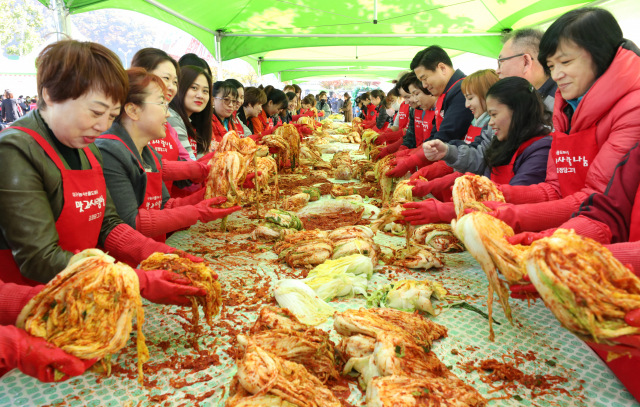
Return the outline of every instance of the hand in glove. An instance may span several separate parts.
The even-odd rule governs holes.
[[[162,176],[163,180],[179,181],[188,179],[197,184],[205,181],[209,173],[210,165],[208,164],[208,160],[196,161],[170,161],[163,159],[162,162]]]
[[[410,149],[404,145],[401,145],[396,153],[396,158],[402,158],[406,156],[411,155],[414,151],[414,149]]]
[[[255,188],[255,185],[252,180],[255,178],[256,174],[255,172],[251,172],[249,173],[248,173],[242,186],[246,189],[251,189]],[[258,171],[258,175],[262,175],[261,171]]]
[[[419,179],[422,177],[430,181],[443,177],[454,172],[454,170],[444,162],[441,161],[431,165],[420,168],[417,172],[412,175],[410,179],[413,181]]]
[[[36,378],[42,382],[55,382],[55,370],[65,374],[59,381],[67,380],[68,378],[81,375],[97,361],[94,359],[85,361],[69,354],[40,338],[29,335],[26,331],[12,326],[0,326],[0,370],[17,368],[26,375]]]
[[[419,197],[426,197],[429,193],[438,194],[437,198],[442,197],[442,190],[451,187],[455,183],[455,178],[449,179],[453,177],[443,177],[431,181],[419,180],[410,181],[409,184],[415,186],[412,190],[412,195]]]
[[[204,155],[200,158],[195,161],[207,163],[214,157],[215,153],[215,151]]]
[[[540,232],[526,232],[520,233],[506,239],[511,245],[520,245],[529,246],[534,242],[543,238],[550,236],[554,233],[556,229],[551,229]]]
[[[193,261],[191,262],[200,263],[204,262],[204,259],[190,254],[184,251],[179,249],[172,248],[166,252],[168,253],[166,254],[174,254],[179,255],[177,256]]]
[[[520,284],[512,285],[509,287],[511,294],[510,293],[511,298],[525,300],[533,298],[541,298],[537,291],[535,287],[530,281],[529,275],[526,275],[522,278],[526,281],[530,283],[527,284],[519,285]]]
[[[442,160],[445,156],[448,150],[448,145],[440,140],[432,140],[423,144],[423,148],[426,158],[432,161]]]
[[[420,202],[410,202],[403,205],[405,209],[402,213],[404,220],[412,225],[422,225],[436,223],[449,223],[456,217],[455,210],[453,203],[443,203],[433,199],[428,199]]]
[[[192,286],[190,280],[183,276],[166,270],[142,270],[134,269],[139,278],[140,292],[141,296],[146,299],[157,304],[172,305],[192,305],[188,296],[206,296],[206,290]]]
[[[395,168],[390,170],[385,174],[390,177],[398,178],[404,176],[408,172],[412,173],[416,172],[418,168],[421,168],[433,162],[428,161],[422,152],[423,151],[418,150],[416,153],[398,161]]]
[[[227,208],[213,208],[212,205],[218,205],[221,203],[226,202],[226,198],[222,197],[216,197],[211,199],[205,200],[199,203],[195,206],[199,213],[199,220],[204,223],[206,223],[218,219],[220,219],[242,209],[242,206],[235,206]]]

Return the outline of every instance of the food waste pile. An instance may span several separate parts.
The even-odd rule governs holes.
[[[161,306],[142,300],[144,323],[142,329],[150,357],[139,376],[136,320],[125,348],[110,356],[110,372],[92,372],[59,384],[41,383],[15,370],[0,379],[0,406],[38,405],[59,406],[198,406],[301,405],[337,406],[388,405],[394,397],[405,405],[482,406],[638,406],[618,380],[584,343],[565,329],[541,301],[512,301],[509,307],[489,307],[487,295],[491,281],[449,225],[405,228],[399,213],[402,204],[413,199],[404,181],[384,179],[386,161],[371,163],[367,133],[325,123],[307,142],[292,147],[286,134],[274,137],[271,144],[280,146],[280,155],[257,157],[237,155],[243,171],[265,170],[255,191],[237,190],[221,184],[213,184],[245,208],[223,220],[198,225],[173,234],[166,243],[205,259],[213,277],[203,273],[216,294],[189,307]],[[148,268],[176,258],[148,259]],[[260,147],[247,146],[244,153],[260,155]]]

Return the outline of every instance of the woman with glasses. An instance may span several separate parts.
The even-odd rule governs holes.
[[[251,130],[239,119],[238,114],[245,101],[245,89],[243,85],[236,79],[231,78],[226,80],[226,82],[230,83],[237,89],[238,95],[236,104],[235,109],[232,116],[237,129],[239,125],[241,129],[243,130],[237,134],[241,137],[247,137],[252,134]]]
[[[205,180],[209,172],[207,163],[210,157],[205,156],[202,160],[194,161],[182,144],[175,129],[167,122],[165,126],[166,137],[152,140],[150,144],[156,151],[162,155],[162,178],[168,190],[172,197],[184,197],[197,190],[192,186]],[[170,103],[176,95],[178,88],[178,78],[180,70],[177,62],[162,50],[155,48],[145,48],[138,51],[132,59],[131,66],[143,68],[162,79],[166,87],[166,102]]]
[[[162,79],[140,68],[131,68],[127,73],[129,80],[129,91],[121,112],[109,130],[100,137],[96,143],[104,158],[104,175],[108,189],[113,196],[115,207],[122,220],[143,235],[164,243],[166,233],[191,226],[199,220],[205,223],[223,217],[240,209],[239,205],[224,210],[210,207],[225,202],[226,198],[220,197],[204,200],[205,188],[184,198],[171,198],[162,180],[162,157],[148,144],[153,140],[166,138],[165,123],[169,115],[166,100],[166,88]]]
[[[213,100],[213,113],[212,118],[213,136],[213,140],[219,143],[227,132],[234,130],[242,137],[244,133],[242,125],[238,122],[234,122],[234,113],[237,109],[238,97],[238,91],[234,85],[227,81],[217,81],[213,86],[212,94]]]
[[[212,99],[210,95],[212,87],[211,76],[201,67],[188,65],[181,67],[178,83],[178,89],[177,94],[169,104],[169,116],[167,121],[176,130],[181,144],[193,155],[192,159],[201,158],[209,152],[212,138]]]

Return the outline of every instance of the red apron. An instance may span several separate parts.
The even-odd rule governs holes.
[[[404,102],[403,102],[400,107],[398,114],[399,114],[399,127],[400,129],[404,129],[408,126],[409,120],[409,113],[410,107],[408,103]]]
[[[444,118],[445,113],[442,109],[443,103],[447,93],[452,88],[459,82],[465,78],[460,78],[458,81],[454,82],[454,84],[441,95],[437,99],[435,112],[436,116],[436,130],[439,131],[440,126]]]
[[[435,112],[434,110],[429,110],[425,112],[424,112],[422,120],[423,134],[423,142],[429,139],[431,135],[431,134],[433,119]]]
[[[60,171],[62,180],[64,206],[55,224],[59,237],[58,244],[63,250],[73,252],[93,248],[97,246],[106,204],[107,190],[101,166],[95,156],[88,147],[83,150],[91,166],[90,170],[67,170],[53,147],[44,138],[34,131],[23,127],[11,127],[29,134],[38,143]],[[13,257],[11,250],[0,250],[0,280],[6,283],[35,286],[41,283],[23,277]]]
[[[197,143],[195,139],[190,136],[188,136],[188,140],[190,145],[192,149],[193,154],[197,157]]]
[[[170,161],[178,161],[179,157],[179,146],[177,142],[174,137],[170,133],[170,126],[167,122],[165,129],[165,139],[159,139],[153,140],[148,144],[151,146],[159,153],[160,153],[165,160]],[[164,181],[166,187],[168,191],[172,190],[173,181]]]
[[[629,242],[634,242],[640,240],[640,187],[636,193],[630,219],[629,238]]]
[[[369,121],[374,120],[374,122],[378,115],[377,108],[377,107],[371,103],[368,106],[367,104],[367,109],[366,120]]]
[[[514,175],[513,168],[514,164],[516,160],[524,151],[527,148],[535,142],[547,136],[539,136],[528,140],[520,145],[519,147],[508,164],[496,167],[492,169],[491,175],[490,179],[496,184],[508,184],[515,174]]]
[[[155,210],[161,210],[162,202],[162,171],[159,161],[151,149],[151,155],[153,156],[158,172],[147,172],[142,165],[136,158],[136,160],[146,176],[147,182],[144,199],[138,209]],[[135,155],[122,139],[114,135],[103,135],[98,138],[120,141],[131,153],[135,158]],[[166,233],[152,238],[155,240],[164,243],[166,239]]]
[[[551,147],[550,156],[555,162],[562,197],[566,197],[584,188],[586,177],[591,164],[593,160],[597,155],[599,151],[599,147],[596,140],[596,127],[595,125],[587,129],[574,133],[569,134],[557,132],[554,133]]]
[[[422,118],[424,113],[421,109],[414,109],[414,132],[415,136],[416,146],[420,146],[422,144],[424,137],[424,130],[422,122]]]
[[[467,134],[464,140],[466,144],[469,144],[473,142],[477,136],[481,134],[482,127],[470,126],[468,129]]]
[[[263,109],[261,113],[258,117],[261,121],[265,130],[262,131],[272,129],[274,126],[272,118],[268,117],[267,117],[266,113]]]

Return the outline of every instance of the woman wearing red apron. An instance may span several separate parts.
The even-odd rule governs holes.
[[[510,77],[498,81],[488,90],[486,98],[487,112],[490,118],[489,125],[495,135],[484,153],[484,160],[486,164],[484,175],[496,183],[515,185],[532,185],[543,181],[546,175],[546,165],[551,145],[551,124],[540,95],[526,79],[518,77]],[[417,194],[424,196],[421,187],[424,185],[432,188],[430,192],[443,202],[431,199],[416,203],[407,204],[403,213],[407,219],[418,224],[436,223],[450,221],[455,217],[454,202],[448,202],[451,198],[451,188],[458,172],[430,182],[417,183],[412,191],[418,189]],[[442,188],[434,187],[430,184],[436,184]]]
[[[262,112],[257,117],[250,119],[253,123],[254,135],[261,135],[263,136],[271,133],[278,124],[279,119],[278,115],[280,110],[288,108],[288,99],[286,95],[283,91],[276,89],[269,89],[269,92],[265,91],[267,98],[267,102],[262,107]]]
[[[195,66],[185,66],[180,69],[178,81],[178,90],[176,95],[169,103],[169,110],[170,116],[167,121],[176,130],[179,139],[184,148],[193,155],[192,159],[200,158],[208,154],[212,139],[212,99],[210,95],[212,88],[211,76],[203,69]]]
[[[374,159],[380,159],[389,154],[397,152],[405,142],[404,137],[408,131],[411,136],[407,138],[415,141],[414,113],[414,109],[418,107],[417,101],[415,101],[413,96],[408,89],[404,88],[405,81],[410,77],[414,75],[413,73],[407,73],[400,78],[396,84],[397,93],[402,97],[403,101],[396,117],[394,125],[375,140],[375,145],[381,145],[385,143],[388,145]],[[404,145],[408,149],[408,145]]]
[[[140,68],[133,68],[127,71],[129,82],[129,92],[121,113],[111,127],[96,143],[104,158],[104,168],[106,183],[112,196],[119,215],[128,224],[144,235],[164,242],[166,233],[194,225],[198,220],[205,222],[221,218],[239,209],[238,206],[226,209],[215,209],[210,206],[227,200],[219,197],[203,201],[205,188],[185,198],[171,198],[162,180],[162,171],[158,154],[148,145],[151,140],[165,137],[164,124],[168,114],[164,94],[166,90],[162,79]]]
[[[102,131],[106,130],[119,113],[126,96],[127,77],[118,57],[102,45],[86,42],[62,41],[46,46],[37,58],[39,105],[37,110],[15,122],[14,127],[0,133],[0,209],[0,278],[3,282],[33,286],[48,282],[66,267],[74,252],[99,246],[120,261],[136,265],[155,252],[171,253],[176,249],[143,236],[122,222],[116,211],[102,174],[100,151],[92,144]],[[55,350],[20,331],[7,332],[6,327],[0,327],[0,370],[16,367],[42,380],[53,378],[49,357],[61,357]],[[176,275],[165,270],[137,271],[141,295],[151,301],[168,304],[188,305],[191,301],[185,296],[206,295],[203,290],[174,282]],[[68,374],[80,374],[77,363],[74,371],[62,371]],[[5,309],[4,303],[0,315],[6,316]],[[195,261],[203,260],[190,256]]]
[[[488,124],[490,119],[486,108],[486,95],[490,87],[500,79],[494,70],[488,69],[475,72],[464,79],[461,85],[461,90],[465,97],[465,106],[474,114],[474,119],[468,130],[464,141],[458,140],[445,143],[441,140],[431,140],[423,145],[425,157],[432,161],[438,161],[436,164],[422,168],[410,177],[418,196],[425,196],[432,192],[439,200],[442,196],[440,191],[450,192],[449,188],[458,176],[466,172],[482,175],[485,169],[484,152],[494,136]],[[473,144],[469,145],[479,134],[483,137]]]
[[[182,145],[175,129],[167,121],[166,126],[166,138],[153,140],[149,143],[162,157],[162,177],[167,189],[173,197],[180,197],[190,195],[195,189],[189,191],[180,188],[186,188],[204,181],[208,173],[208,159],[204,159],[200,162],[194,161],[187,151]],[[143,68],[161,78],[167,87],[167,103],[172,101],[177,92],[178,77],[180,71],[177,62],[164,51],[156,48],[145,48],[138,51],[132,59],[131,66]],[[177,187],[172,191],[174,183]]]
[[[437,99],[422,87],[422,83],[418,80],[416,76],[410,74],[405,82],[407,89],[416,101],[419,107],[414,112],[414,148],[410,150],[400,151],[396,154],[397,159],[396,166],[385,174],[390,177],[401,177],[409,172],[414,173],[416,170],[432,163],[424,157],[422,150],[422,143],[430,137],[435,113],[433,107]]]
[[[231,78],[224,81],[235,87],[238,94],[236,103],[234,107],[234,111],[232,115],[232,119],[237,133],[240,138],[247,137],[252,134],[251,130],[239,119],[238,114],[241,110],[245,100],[245,90],[243,85],[236,79]]]
[[[210,151],[215,151],[215,148],[227,132],[234,130],[240,136],[244,135],[242,125],[234,122],[233,115],[238,102],[238,92],[235,86],[228,82],[224,81],[218,81],[214,83],[212,92],[213,104],[212,126],[213,134],[213,139],[216,143],[212,143],[210,147]]]

